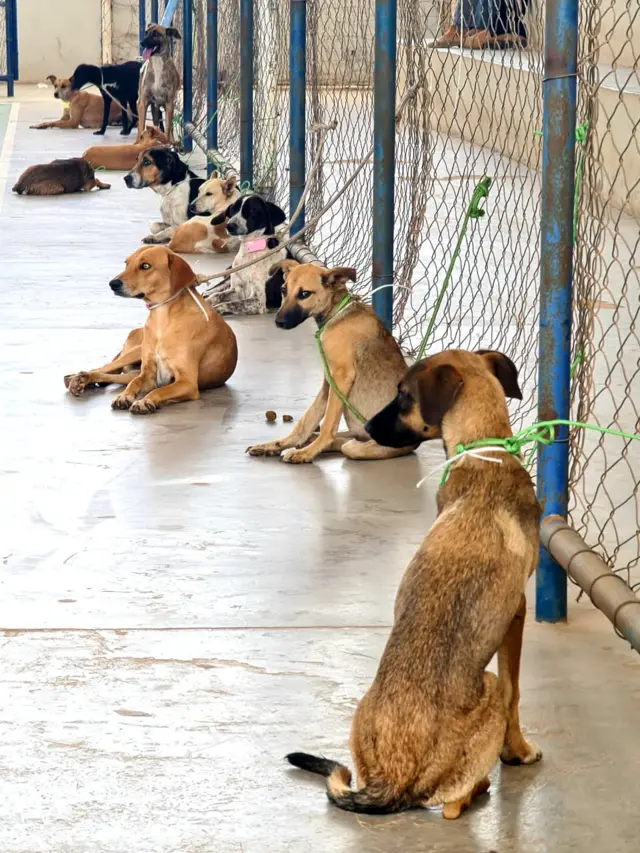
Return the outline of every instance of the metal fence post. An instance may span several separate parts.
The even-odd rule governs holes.
[[[241,182],[247,182],[253,188],[253,37],[254,9],[253,0],[240,0],[240,156]]]
[[[375,7],[374,119],[373,206],[372,289],[393,283],[394,215],[395,148],[396,47],[397,9],[396,0],[376,0]],[[386,287],[373,295],[373,307],[388,329],[392,328],[393,287]]]
[[[192,122],[192,82],[193,60],[193,31],[192,0],[183,0],[183,108],[182,112],[183,130],[183,147],[185,152],[191,152],[193,145],[191,137],[184,130],[185,125]]]
[[[159,23],[159,0],[151,0],[150,13],[151,23]]]
[[[139,0],[138,4],[139,8],[139,20],[138,24],[139,30],[139,36],[138,45],[139,49],[138,54],[141,50],[140,45],[144,37],[146,30],[146,0]]]
[[[18,60],[17,5],[17,0],[6,0],[5,7],[5,31],[6,53],[6,77],[4,74],[0,79],[6,81],[8,97],[14,97],[14,82],[19,79]]]
[[[539,420],[569,418],[572,299],[574,171],[575,163],[576,81],[578,27],[578,0],[546,0],[545,57],[543,88],[543,149],[542,172],[540,324],[539,345]],[[556,430],[556,440],[552,445],[540,447],[538,459],[538,496],[543,508],[543,516],[556,515],[566,517],[568,501],[568,429],[564,428]],[[536,578],[536,617],[538,621],[556,622],[567,618],[567,575],[545,549],[541,548]]]
[[[207,0],[207,140],[207,150],[218,148],[218,12],[218,0]],[[214,167],[212,163],[208,161],[207,166],[208,177],[212,174]]]
[[[304,191],[306,174],[306,47],[306,0],[291,0],[290,7],[290,188],[289,199],[290,217],[294,213]],[[304,226],[304,207],[290,229],[290,233],[294,234]]]

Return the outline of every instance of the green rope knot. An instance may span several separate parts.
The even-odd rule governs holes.
[[[489,191],[492,181],[491,177],[485,176],[477,185],[472,196],[468,209],[468,218],[477,219],[483,217],[486,212],[480,205],[481,200],[488,197]]]

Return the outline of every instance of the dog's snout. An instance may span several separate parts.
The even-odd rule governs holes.
[[[238,224],[232,221],[229,221],[226,226],[226,229],[229,234],[233,236],[237,236],[239,232],[238,231]]]
[[[133,187],[133,176],[130,172],[124,176],[124,181],[126,185],[129,189]]]
[[[54,92],[54,96],[55,98],[59,98],[59,92]]]
[[[112,289],[113,293],[118,295],[122,295],[124,286],[124,284],[122,280],[118,278],[113,278],[109,283],[110,288]]]

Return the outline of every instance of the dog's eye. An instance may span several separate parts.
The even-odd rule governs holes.
[[[309,298],[312,294],[313,293],[307,290],[301,290],[298,294],[297,298],[302,300],[305,299]]]
[[[280,289],[283,296],[286,296],[287,292],[287,290],[286,286],[283,285]]]
[[[207,196],[209,197],[213,195],[213,193],[211,192],[207,192],[206,195]]]
[[[142,163],[143,166],[149,166],[151,165],[151,161],[147,159],[144,159]]]
[[[149,270],[151,267],[150,263],[144,262],[138,267],[142,270]]]

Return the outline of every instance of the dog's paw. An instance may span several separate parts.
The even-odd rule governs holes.
[[[105,135],[105,130],[102,130],[100,129],[93,132],[93,135]]]
[[[150,234],[142,238],[142,243],[149,244],[155,244],[160,241],[156,240],[156,239],[154,235]]]
[[[304,464],[313,462],[316,454],[310,454],[307,449],[303,448],[299,449],[295,448],[290,448],[282,453],[281,456],[282,461],[294,464]]]
[[[270,442],[268,443],[249,446],[246,451],[250,456],[259,457],[267,457],[280,456],[282,449],[278,442]]]
[[[87,386],[89,377],[87,372],[80,372],[76,374],[66,375],[64,379],[65,386],[72,395],[77,397],[82,395]]]
[[[535,743],[521,738],[517,746],[513,744],[505,744],[502,749],[500,757],[501,761],[505,764],[512,765],[530,765],[535,763],[541,759],[543,755],[542,749]]]
[[[122,393],[113,400],[111,405],[113,410],[129,410],[135,401],[135,398],[125,393]]]
[[[153,402],[143,398],[144,399],[134,402],[129,409],[130,413],[138,415],[145,415],[153,413],[158,409]]]

